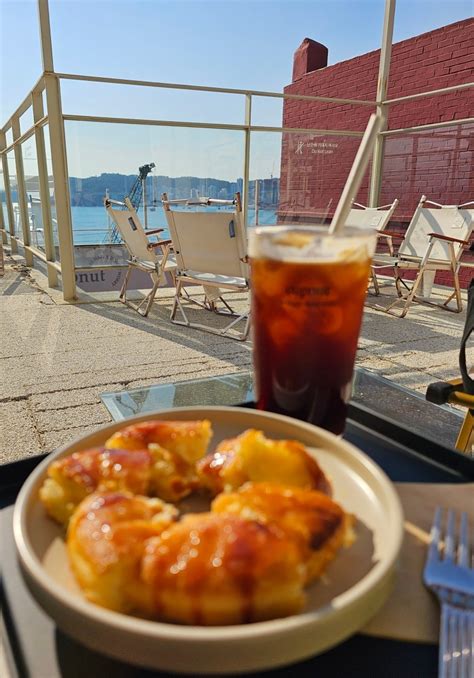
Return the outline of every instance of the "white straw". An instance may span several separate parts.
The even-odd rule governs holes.
[[[370,117],[352,166],[337,206],[329,228],[329,233],[334,234],[341,230],[344,226],[363,177],[368,165],[377,136],[384,122],[384,116],[377,114],[372,114]]]

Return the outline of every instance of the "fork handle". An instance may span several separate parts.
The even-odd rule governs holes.
[[[443,603],[441,609],[439,660],[439,678],[472,678],[474,674],[474,652],[473,648],[474,616],[472,612],[458,608],[447,603]]]

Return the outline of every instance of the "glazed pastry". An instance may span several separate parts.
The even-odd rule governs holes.
[[[315,460],[309,455],[304,445],[295,441],[267,439],[261,431],[250,429],[235,438],[222,441],[218,446],[215,452],[208,455],[197,464],[198,475],[201,483],[215,495],[223,491],[229,491],[237,489],[247,481],[260,482],[266,481],[281,483],[287,485],[320,490],[329,494],[330,488],[327,479]]]
[[[236,492],[220,494],[212,503],[212,511],[218,513],[236,515],[242,518],[260,522],[268,526],[284,531],[288,538],[293,539],[298,545],[307,568],[307,583],[320,575],[342,546],[348,546],[354,541],[353,524],[353,516],[344,512],[342,508],[329,497],[321,492],[271,483],[247,483]]]
[[[90,495],[79,505],[70,522],[67,537],[67,549],[72,569],[86,597],[92,602],[107,608],[125,613],[134,612],[147,616],[153,612],[154,604],[148,588],[140,578],[140,564],[147,539],[157,536],[177,518],[176,508],[157,499],[116,492],[118,493],[97,493]]]
[[[144,450],[129,450],[96,448],[72,454],[53,462],[48,469],[48,476],[40,490],[40,497],[50,516],[66,526],[77,505],[89,494],[95,491],[106,491],[127,490],[134,494],[157,496],[166,501],[177,502],[197,487],[197,477],[193,466],[184,461],[180,456],[155,444]]]
[[[194,421],[170,421],[152,420],[128,426],[114,433],[106,442],[105,447],[109,449],[115,448],[133,450],[145,449],[151,444],[157,444],[174,454],[178,455],[187,462],[191,464],[195,462],[206,454],[212,431],[210,421],[206,420]]]
[[[304,604],[305,565],[301,562],[299,549],[293,540],[272,526],[234,516],[204,513],[188,515],[163,532],[161,536],[148,541],[143,559],[142,576],[153,592],[156,616],[165,620],[190,624],[211,625],[235,624],[286,616],[299,612]]]

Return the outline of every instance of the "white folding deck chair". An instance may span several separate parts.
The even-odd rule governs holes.
[[[176,269],[176,261],[171,253],[171,240],[160,240],[151,243],[147,237],[161,233],[165,229],[144,230],[136,212],[127,197],[123,203],[105,198],[104,203],[108,214],[115,224],[129,253],[128,267],[119,297],[120,301],[134,309],[142,316],[147,317],[158,288],[164,279],[165,273],[169,272],[173,277]],[[150,275],[152,283],[152,288],[139,303],[134,303],[127,298],[127,289],[133,269],[138,269]],[[119,209],[112,207],[117,205]]]
[[[223,291],[249,292],[249,271],[247,261],[247,243],[245,229],[241,217],[241,202],[239,192],[232,201],[203,198],[195,200],[169,200],[166,193],[161,197],[175,253],[177,265],[176,278],[176,291],[171,318],[174,323],[245,341],[248,337],[250,322],[248,309],[243,313],[235,313],[222,295]],[[232,317],[231,322],[221,329],[205,324],[189,321],[184,302],[194,302],[215,313]],[[184,287],[187,282],[203,286],[205,297],[202,303],[191,297]],[[241,321],[245,324],[242,332],[229,333]],[[216,210],[216,207],[233,206],[232,211]],[[196,205],[200,211],[186,209]],[[224,305],[222,311],[218,305],[219,301]],[[175,205],[185,209],[171,209]],[[181,319],[175,318],[179,310]]]
[[[433,304],[454,312],[461,312],[462,304],[458,274],[461,255],[467,246],[474,227],[474,200],[460,205],[442,205],[429,200],[423,194],[416,209],[399,248],[397,256],[375,254],[372,265],[374,270],[393,266],[398,298],[385,310],[390,313],[404,317],[413,301]],[[452,273],[454,290],[441,305],[430,300],[431,289],[436,272],[445,270]],[[410,287],[401,277],[402,271],[415,271],[416,275]],[[403,305],[400,313],[395,313],[392,308],[401,303]],[[456,301],[456,308],[452,308],[447,305],[454,297]],[[418,289],[422,290],[423,297],[417,296]]]
[[[378,231],[378,238],[386,241],[390,255],[394,256],[393,242],[391,234],[385,231],[394,212],[399,201],[396,197],[392,203],[378,207],[368,207],[356,202],[353,203],[353,207],[350,211],[346,221],[346,226],[365,228],[372,228]],[[379,282],[375,270],[372,268],[371,275],[375,293],[379,296]]]

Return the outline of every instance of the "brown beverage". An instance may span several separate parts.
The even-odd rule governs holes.
[[[355,229],[344,229],[342,236],[332,236],[317,228],[266,227],[253,232],[250,244],[255,383],[259,408],[303,419],[338,434],[343,432],[366,290],[375,240],[373,233]]]

